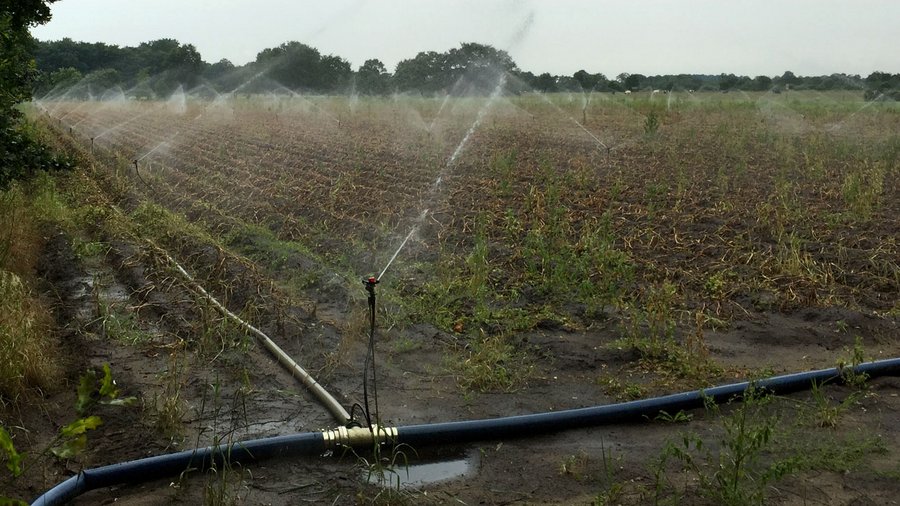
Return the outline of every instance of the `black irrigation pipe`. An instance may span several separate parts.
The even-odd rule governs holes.
[[[805,390],[816,384],[842,382],[849,371],[872,378],[880,376],[900,376],[900,357],[861,364],[852,368],[834,368],[776,376],[750,382],[741,382],[705,389],[622,403],[545,413],[478,420],[451,422],[372,430],[367,428],[339,429],[267,438],[174,453],[85,470],[52,488],[33,502],[35,506],[61,505],[90,490],[118,485],[141,483],[194,470],[204,470],[227,461],[232,465],[249,463],[279,456],[315,456],[339,445],[365,447],[381,441],[416,446],[465,443],[474,441],[518,438],[607,424],[628,423],[654,419],[661,412],[676,413],[680,410],[703,408],[708,402],[721,403],[739,399],[751,388],[779,395]]]

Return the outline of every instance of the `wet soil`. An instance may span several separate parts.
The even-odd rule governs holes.
[[[32,456],[26,477],[2,482],[4,494],[31,498],[82,469],[211,444],[323,429],[336,425],[325,410],[255,342],[214,352],[203,346],[197,321],[207,318],[186,286],[163,276],[137,245],[111,240],[105,253],[84,259],[72,253],[72,239],[56,229],[49,232],[40,268],[44,298],[53,304],[65,381],[56,392],[8,407],[3,414],[20,450]],[[371,502],[421,504],[591,504],[613,489],[616,504],[653,504],[656,481],[652,468],[668,442],[681,440],[683,432],[698,433],[714,449],[723,435],[721,417],[698,409],[687,424],[653,422],[602,427],[503,441],[488,441],[457,447],[403,449],[401,461],[430,476],[392,492],[365,480],[374,456],[364,453],[278,459],[211,473],[192,473],[138,485],[107,488],[86,493],[76,504],[229,504],[346,504]],[[379,414],[386,424],[395,426],[545,412],[617,402],[622,394],[601,386],[603,377],[641,386],[646,396],[686,389],[686,384],[660,382],[624,352],[611,348],[619,329],[600,320],[585,332],[548,327],[519,336],[521,346],[535,358],[531,380],[510,392],[474,393],[462,391],[445,357],[461,345],[461,338],[426,325],[380,330],[377,343]],[[806,308],[791,312],[754,312],[705,337],[711,357],[725,368],[724,382],[732,371],[762,370],[774,374],[834,366],[860,336],[868,357],[899,357],[897,320],[841,308]],[[898,455],[900,448],[900,378],[873,379],[867,392],[851,402],[835,427],[810,429],[825,438],[878,434],[883,448],[850,471],[822,470],[796,473],[767,490],[769,504],[895,504],[900,494]],[[280,308],[292,318],[259,318],[261,327],[348,406],[361,400],[365,340],[350,334],[347,321],[356,317],[339,293],[336,302],[294,300],[295,307]],[[45,452],[58,428],[74,419],[75,386],[82,371],[109,364],[123,395],[137,397],[137,404],[127,408],[108,406],[97,408],[104,425],[89,434],[88,449],[76,458],[60,462]],[[103,317],[111,311],[130,315],[142,338],[133,342],[112,335]],[[164,426],[161,406],[177,392],[179,422],[175,428]],[[698,492],[697,483],[685,479],[685,504],[715,504]],[[825,393],[836,403],[855,394],[851,387],[830,386]],[[254,296],[249,285],[239,285],[231,300],[235,305]],[[204,252],[233,276],[242,271],[211,252]],[[798,406],[811,404],[809,393],[800,393],[784,402]],[[790,425],[802,410],[798,407],[785,413],[782,424]],[[678,481],[679,474],[670,470],[667,480]],[[405,464],[394,468],[403,475]]]

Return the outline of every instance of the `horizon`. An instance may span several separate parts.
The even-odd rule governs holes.
[[[900,37],[891,20],[900,18],[900,3],[875,0],[854,3],[804,0],[785,5],[775,2],[731,2],[725,5],[705,0],[675,6],[671,1],[645,0],[624,5],[598,5],[581,0],[553,2],[502,0],[487,2],[439,0],[424,5],[410,0],[393,2],[346,0],[327,5],[274,1],[254,3],[253,18],[248,21],[246,4],[237,0],[214,3],[203,1],[183,5],[172,0],[133,1],[124,6],[110,0],[64,0],[50,5],[53,18],[48,24],[32,28],[34,38],[45,41],[64,39],[125,47],[168,37],[194,46],[208,64],[227,59],[239,67],[254,60],[260,51],[294,40],[347,60],[355,70],[368,58],[378,58],[393,73],[398,62],[424,51],[445,51],[464,42],[477,42],[507,51],[522,71],[570,76],[581,69],[612,79],[622,73],[647,75],[698,75],[779,76],[788,70],[798,76],[857,75],[864,77],[873,72],[900,73],[900,62],[893,56]],[[773,8],[780,16],[765,15]]]

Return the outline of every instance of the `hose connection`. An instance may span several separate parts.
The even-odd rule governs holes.
[[[337,449],[338,446],[355,448],[370,446],[386,443],[395,443],[397,438],[398,432],[397,427],[381,427],[377,425],[373,425],[370,427],[351,427],[353,428],[341,427],[323,431],[323,438],[325,449],[330,450]]]

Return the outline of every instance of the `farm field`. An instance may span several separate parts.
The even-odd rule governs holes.
[[[166,251],[228,308],[268,334],[348,408],[362,401],[368,326],[364,277],[377,276],[376,346],[379,418],[392,426],[547,412],[638,399],[755,378],[900,356],[900,107],[890,102],[863,102],[860,93],[778,93],[565,94],[474,97],[331,97],[288,94],[199,97],[179,92],[166,101],[55,99],[35,102],[30,110],[58,146],[80,159],[81,169],[40,183],[59,203],[40,269],[53,298],[66,377],[73,386],[84,369],[109,365],[123,394],[138,398],[132,407],[103,406],[104,426],[91,433],[85,452],[62,463],[43,452],[41,470],[18,495],[33,495],[83,468],[217,443],[329,428],[337,422],[247,334],[181,280],[161,251]],[[89,493],[78,503],[191,504],[365,503],[766,504],[890,504],[900,493],[900,379],[882,378],[649,420],[509,441],[492,440],[451,448],[405,448],[388,456],[347,454],[270,462]],[[44,415],[20,413],[34,450],[44,447],[69,408],[74,388],[51,393]],[[425,462],[466,469],[464,477],[397,488],[364,483],[372,473],[403,481]],[[410,463],[386,470],[379,458]]]

